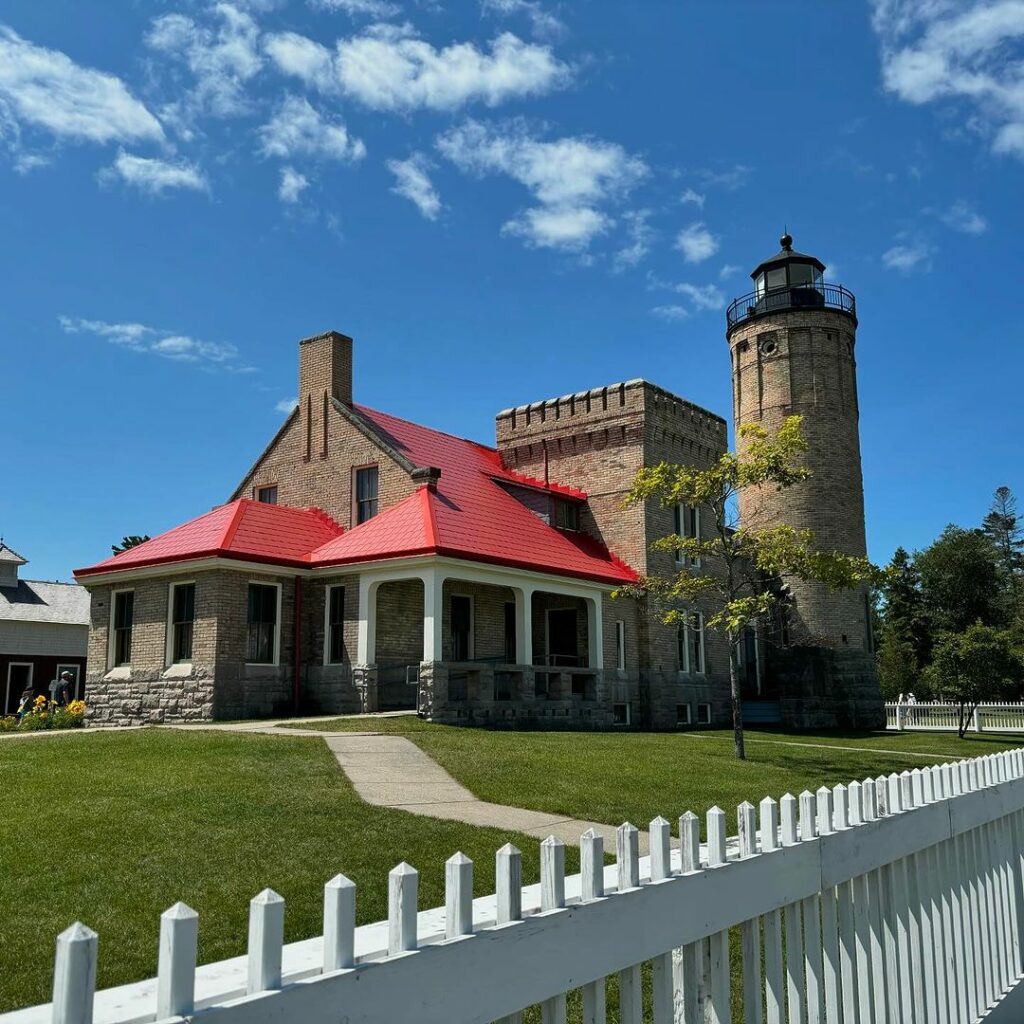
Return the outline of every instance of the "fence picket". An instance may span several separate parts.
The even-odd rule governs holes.
[[[446,894],[445,913],[445,937],[449,940],[471,934],[473,930],[473,861],[461,852],[457,852],[445,862],[445,890]]]
[[[673,953],[670,951],[652,959],[652,1015],[654,1024],[673,1024],[675,1016],[674,1003],[674,990],[675,986]],[[670,825],[666,819],[660,816],[652,820],[649,825],[650,867],[652,882],[664,880],[671,876],[671,860]]]
[[[565,904],[565,844],[553,835],[541,842],[541,908],[544,913],[563,908]],[[543,1002],[541,1006],[542,1024],[565,1024],[567,1011],[566,1000],[566,993],[559,993]]]
[[[713,1024],[729,1024],[731,1020],[731,1006],[729,933],[727,928],[710,935],[708,946],[709,983],[708,990],[710,1005],[709,1021]],[[721,868],[727,864],[727,841],[725,812],[720,808],[715,806],[708,810],[706,817],[708,860],[708,868]]]
[[[785,987],[783,966],[782,910],[774,909],[763,916],[763,938],[765,971],[764,1004],[766,1024],[783,1024],[785,1013]],[[779,848],[779,805],[773,798],[767,797],[760,802],[760,844],[762,853],[771,853]]]
[[[748,1024],[763,1024],[761,985],[761,952],[760,921],[756,917],[741,923],[741,943],[743,978],[743,997],[744,1021]],[[737,818],[740,858],[757,856],[757,831],[754,805],[745,801],[737,807]]]
[[[503,926],[522,919],[522,858],[521,851],[511,843],[507,843],[496,852],[495,868],[496,888],[496,923]],[[500,1024],[522,1024],[523,1016],[521,1010],[502,1018]]]
[[[157,980],[157,1019],[193,1013],[198,933],[198,914],[182,902],[178,902],[161,914]]]
[[[354,934],[356,915],[356,884],[342,874],[338,874],[325,884],[323,921],[324,929],[323,958],[323,971],[328,972],[340,969],[351,968],[354,964]]]
[[[57,936],[51,1020],[53,1024],[92,1024],[98,947],[98,934],[80,922],[76,922]]]
[[[836,890],[839,944],[839,958],[842,1008],[844,1020],[856,1020],[858,1002],[855,970],[856,964],[855,927],[853,912],[853,880],[839,884]],[[841,783],[833,787],[833,825],[836,833],[849,828],[847,787]]]
[[[580,844],[581,876],[581,898],[584,903],[604,898],[604,849],[603,838],[593,827],[582,834]],[[595,981],[583,985],[581,989],[583,1024],[605,1024],[606,1016],[606,982],[603,977]]]

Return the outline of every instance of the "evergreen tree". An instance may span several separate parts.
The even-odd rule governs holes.
[[[1000,572],[995,548],[989,537],[981,530],[967,530],[951,524],[928,548],[915,554],[914,567],[919,575],[924,607],[933,631],[943,631],[960,634],[975,623],[991,626],[1002,626],[1006,621],[1006,610],[1000,587]]]
[[[982,530],[993,545],[1000,574],[1008,614],[1011,618],[1019,608],[1021,595],[1024,588],[1024,531],[1017,510],[1016,499],[1009,487],[1001,486],[994,493],[992,504],[982,523]]]
[[[148,535],[127,535],[122,538],[120,545],[111,545],[112,554],[116,555],[141,544],[151,539]]]
[[[878,669],[883,696],[894,701],[902,693],[922,690],[921,672],[931,658],[932,639],[920,584],[920,577],[909,553],[901,547],[896,550],[886,572],[882,592],[884,603],[882,626],[878,634]]]

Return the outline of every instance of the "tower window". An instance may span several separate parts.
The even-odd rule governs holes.
[[[375,516],[378,510],[378,469],[376,465],[358,468],[354,471],[355,481],[355,518],[357,525],[367,521]]]
[[[778,349],[777,334],[773,331],[759,336],[758,343],[758,348],[762,355],[772,355],[776,353]]]

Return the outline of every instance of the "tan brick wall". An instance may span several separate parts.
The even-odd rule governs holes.
[[[353,343],[352,338],[333,331],[300,340],[299,351],[299,395],[302,400],[308,395],[318,398],[325,392],[347,405],[352,405],[353,389],[353,375],[352,371]]]
[[[817,547],[858,555],[866,554],[863,491],[859,438],[854,323],[847,315],[829,310],[789,310],[739,325],[730,335],[735,425],[757,422],[774,431],[787,415],[803,416],[803,431],[810,447],[805,461],[812,474],[810,479],[782,492],[766,488],[741,495],[740,514],[746,522],[766,527],[779,523],[813,530]],[[863,590],[833,593],[822,585],[788,580],[794,599],[794,640],[864,649],[867,633],[865,598]]]

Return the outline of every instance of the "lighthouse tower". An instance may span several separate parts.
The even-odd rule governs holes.
[[[755,422],[774,432],[787,416],[800,415],[809,449],[805,457],[810,479],[782,491],[761,487],[740,495],[740,520],[760,529],[780,524],[812,530],[817,548],[864,556],[866,550],[856,371],[857,310],[854,295],[842,286],[824,281],[825,266],[818,258],[795,251],[791,235],[783,235],[780,252],[760,263],[752,273],[754,291],[735,300],[727,310],[727,335],[731,356],[734,428]],[[775,674],[786,720],[805,725],[852,724],[874,720],[880,707],[873,657],[868,595],[864,587],[836,593],[821,584],[785,579],[790,599],[785,637],[789,650],[768,652],[769,674]]]

